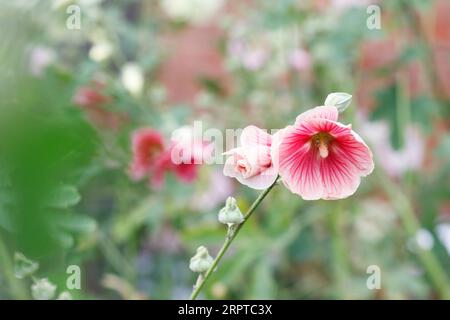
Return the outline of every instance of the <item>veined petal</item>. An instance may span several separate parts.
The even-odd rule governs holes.
[[[298,116],[297,116],[296,120],[295,125],[297,125],[301,122],[317,118],[329,120],[333,121],[337,121],[339,113],[337,108],[333,106],[319,106],[304,112]]]
[[[300,195],[306,200],[327,199],[341,199],[352,195],[360,184],[360,177],[368,175],[373,169],[372,153],[362,139],[348,126],[332,121],[321,118],[311,118],[307,121],[299,122],[295,127],[291,127],[285,131],[283,138],[278,148],[279,164],[279,171],[284,183],[291,191]],[[319,133],[325,133],[332,137],[328,147],[329,153],[327,157],[322,157],[312,141],[312,137]]]
[[[269,146],[271,145],[272,139],[271,135],[265,131],[257,127],[252,125],[253,126],[248,126],[244,128],[240,138],[241,146],[245,147],[258,145]]]

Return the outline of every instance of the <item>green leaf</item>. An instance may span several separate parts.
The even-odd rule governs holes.
[[[384,90],[377,92],[376,96],[377,104],[377,109],[372,113],[371,118],[374,120],[384,120],[388,122],[390,129],[390,140],[391,144],[396,150],[400,149],[403,145],[403,133],[400,129],[398,125],[398,120],[396,108],[397,108],[397,93],[398,87],[395,85]]]
[[[67,231],[77,233],[91,233],[95,231],[97,227],[96,221],[93,219],[85,215],[75,214],[59,214],[54,217],[56,224]]]
[[[64,185],[52,193],[48,202],[49,207],[64,209],[76,205],[81,199],[81,197],[77,190],[74,186]]]
[[[23,279],[27,276],[32,275],[39,268],[39,264],[38,263],[28,259],[22,253],[16,252],[14,258],[14,272],[15,276],[19,279]]]

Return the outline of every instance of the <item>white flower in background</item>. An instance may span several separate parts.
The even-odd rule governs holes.
[[[103,0],[53,0],[52,4],[52,8],[53,10],[64,9],[73,4],[83,6],[81,7],[86,8],[100,5]],[[25,0],[28,1],[30,0]]]
[[[35,300],[49,300],[53,298],[55,294],[56,290],[56,285],[52,284],[47,278],[44,278],[39,280],[34,284],[33,284],[31,288],[32,296]]]
[[[183,0],[160,0],[160,4],[165,13],[172,19],[181,20],[187,21],[196,24],[202,24],[209,21],[221,8],[224,4],[224,0],[189,0],[191,1]]]
[[[68,291],[64,291],[60,293],[57,299],[58,300],[73,300],[72,296]]]
[[[364,7],[368,5],[371,1],[372,0],[332,0],[331,2],[331,6],[335,9],[339,10],[343,10],[354,7]]]
[[[96,6],[100,5],[103,1],[104,0],[80,0],[76,1],[82,6],[87,7],[92,6]]]
[[[52,9],[55,10],[60,9],[64,7],[65,8],[70,5],[73,4],[73,0],[53,0],[52,5]]]
[[[438,224],[436,228],[436,232],[439,239],[447,250],[447,251],[450,256],[450,223],[440,223],[442,224]]]
[[[53,63],[56,57],[55,51],[50,48],[42,46],[36,46],[31,50],[29,64],[31,74],[35,76],[41,76],[47,67]]]
[[[128,90],[132,95],[137,96],[141,95],[144,85],[144,75],[142,69],[137,63],[131,62],[126,64],[122,67],[121,74],[121,79],[122,83],[126,90]]]
[[[409,170],[416,170],[421,168],[424,159],[425,142],[417,127],[411,125],[406,128],[405,133],[404,146],[400,149],[395,151],[390,142],[390,131],[388,123],[384,121],[371,122],[363,119],[360,126],[361,136],[367,139],[377,160],[377,164],[382,166],[390,176],[399,176]]]
[[[421,249],[426,250],[430,250],[433,248],[434,244],[434,240],[432,234],[427,230],[422,228],[417,231],[417,232],[415,236],[415,240],[417,244]]]
[[[92,46],[89,52],[89,57],[93,60],[97,62],[101,62],[104,61],[110,57],[113,52],[113,48],[110,42],[104,40],[96,43]]]

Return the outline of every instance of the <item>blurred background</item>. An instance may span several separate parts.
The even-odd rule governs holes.
[[[450,1],[408,0],[373,1],[357,0],[254,0],[236,1],[214,0],[0,0],[0,299],[31,299],[33,282],[46,278],[57,287],[57,293],[67,290],[74,299],[188,299],[196,276],[187,268],[197,246],[205,245],[214,256],[224,240],[226,229],[216,219],[227,197],[233,195],[244,212],[259,194],[222,174],[222,165],[197,165],[187,177],[175,169],[164,169],[156,181],[152,173],[137,181],[130,176],[133,132],[149,127],[167,142],[175,129],[192,126],[194,121],[201,120],[204,128],[242,128],[251,124],[266,128],[281,128],[293,122],[297,114],[322,103],[330,91],[353,93],[353,103],[342,116],[342,123],[352,123],[374,152],[375,172],[363,180],[355,196],[339,201],[305,201],[283,188],[275,188],[235,240],[230,251],[201,294],[206,299],[450,299],[450,19]],[[81,290],[66,288],[67,268],[75,264],[81,269]],[[372,264],[381,270],[381,289],[371,291],[366,284]]]

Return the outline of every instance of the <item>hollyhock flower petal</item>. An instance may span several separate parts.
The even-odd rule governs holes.
[[[156,130],[149,128],[145,128],[136,131],[132,137],[132,145],[133,159],[130,168],[130,174],[133,179],[137,180],[141,179],[151,171],[153,167],[158,166],[162,169],[162,163],[166,163],[159,158],[159,157],[164,148],[164,143],[162,135]]]
[[[259,145],[270,146],[271,144],[272,138],[270,134],[269,134],[265,131],[255,126],[246,126],[248,127],[244,128],[240,137],[240,141],[242,146],[252,146]]]
[[[296,125],[286,128],[282,140],[277,148],[279,160],[279,172],[286,186],[293,192],[298,194],[306,200],[329,199],[341,199],[353,195],[360,183],[360,177],[370,174],[374,168],[371,151],[364,142],[350,127],[322,117],[314,117],[310,115],[322,110],[320,107],[309,111],[308,116],[298,117],[304,121],[297,121]],[[325,142],[315,139],[325,139]],[[319,113],[327,115],[327,113]]]
[[[296,124],[297,125],[302,122],[311,119],[318,118],[325,119],[333,121],[337,121],[339,113],[336,107],[332,106],[320,106],[309,110],[299,115],[296,119],[295,125]]]
[[[185,164],[184,163],[174,166],[174,172],[177,177],[183,182],[188,183],[195,181],[198,175],[198,165],[192,163],[190,164]]]
[[[75,94],[73,98],[73,103],[78,106],[87,108],[94,107],[105,104],[111,102],[111,98],[102,93],[102,89],[100,85],[96,85],[92,87],[84,86],[86,87],[80,87]]]
[[[241,183],[257,190],[268,188],[276,179],[279,174],[271,162],[271,147],[260,145],[256,145],[248,147],[242,147],[233,149],[225,153],[225,154],[230,156],[226,160],[223,172],[225,176],[236,178]]]
[[[251,188],[258,190],[262,190],[266,189],[272,185],[276,180],[278,176],[278,171],[274,166],[270,166],[269,168],[265,170],[262,174],[256,175],[247,179],[243,179],[239,177],[236,177],[239,182]]]

